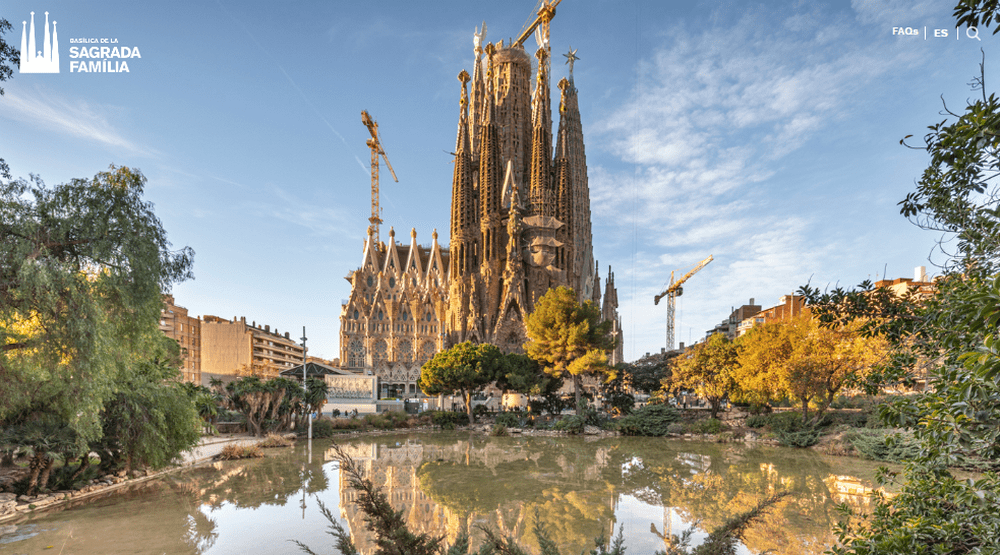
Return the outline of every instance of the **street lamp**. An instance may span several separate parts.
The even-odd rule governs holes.
[[[303,350],[303,376],[304,404],[309,411],[307,377],[307,350],[306,343],[307,339],[305,326],[303,326],[303,335],[301,338]],[[312,415],[310,410],[307,415],[308,425],[308,439],[311,443],[313,436]]]

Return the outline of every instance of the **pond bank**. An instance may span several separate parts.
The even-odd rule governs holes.
[[[134,470],[129,477],[123,471],[94,479],[91,484],[79,490],[65,490],[31,496],[0,492],[0,524],[16,522],[27,518],[34,513],[49,510],[72,502],[98,498],[125,488],[146,482],[173,472],[214,461],[216,456],[228,445],[239,443],[256,443],[265,439],[242,434],[234,434],[223,436],[204,436],[195,448],[182,454],[182,464],[158,471]]]

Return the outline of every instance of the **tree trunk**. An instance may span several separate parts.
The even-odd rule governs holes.
[[[710,418],[717,419],[718,413],[720,409],[722,398],[709,398],[710,408]]]
[[[804,423],[808,421],[808,408],[809,398],[804,397],[802,400],[802,407],[803,421]]]
[[[89,468],[90,464],[90,457],[89,452],[84,454],[81,458],[81,462],[79,467],[72,476],[70,481],[73,482],[82,475]]]
[[[38,482],[39,489],[47,489],[49,479],[54,462],[54,459],[51,457],[46,457],[45,464],[43,468],[40,476]]]
[[[29,464],[30,473],[29,478],[28,487],[25,494],[30,496],[35,494],[37,487],[39,475],[44,464],[44,454],[36,453],[32,458]]]
[[[465,401],[467,415],[468,415],[469,424],[471,425],[474,423],[474,419],[472,409],[471,394],[471,390],[466,390],[462,389],[462,394]]]
[[[581,412],[580,404],[581,406],[581,387],[582,389],[581,379],[580,375],[574,375],[573,378],[574,389],[575,399],[575,414],[580,416]]]

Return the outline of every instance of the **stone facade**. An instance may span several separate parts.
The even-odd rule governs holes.
[[[539,298],[552,287],[570,286],[581,300],[600,305],[605,319],[613,322],[619,346],[609,357],[611,362],[622,362],[621,331],[616,287],[609,269],[602,305],[600,280],[593,254],[585,147],[572,65],[576,57],[569,53],[570,75],[558,82],[560,121],[553,151],[550,63],[548,47],[534,52],[536,72],[533,80],[531,58],[521,45],[483,44],[485,30],[475,35],[473,72],[461,71],[458,127],[452,184],[449,249],[439,248],[436,234],[429,250],[417,246],[415,230],[409,247],[396,243],[392,231],[388,244],[377,244],[369,229],[361,267],[346,277],[352,285],[351,297],[341,306],[341,367],[379,376],[383,395],[393,397],[417,395],[416,384],[421,364],[439,350],[464,341],[493,343],[506,352],[522,352],[526,339],[525,320]]]

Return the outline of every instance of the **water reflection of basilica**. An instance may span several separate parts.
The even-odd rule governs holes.
[[[486,525],[532,548],[537,548],[531,529],[535,513],[565,552],[589,550],[596,535],[614,536],[621,521],[626,523],[626,545],[647,545],[650,551],[662,549],[671,529],[676,534],[696,520],[706,530],[747,509],[764,496],[779,491],[791,491],[793,496],[747,533],[745,544],[753,553],[771,549],[780,554],[820,553],[835,540],[830,531],[838,516],[833,507],[842,502],[859,509],[867,506],[871,489],[861,478],[833,473],[828,459],[806,451],[789,456],[788,451],[707,444],[655,444],[623,438],[593,442],[531,438],[468,438],[445,443],[417,437],[395,438],[391,441],[350,443],[346,448],[377,486],[382,487],[411,530],[444,536],[446,543],[453,543],[462,531],[470,534],[474,549],[483,535],[476,527]],[[356,495],[341,475],[338,484],[341,514],[362,553],[373,553],[375,544],[355,503]],[[630,511],[618,507],[626,498],[633,513],[636,504],[642,505],[640,523]],[[328,450],[325,457],[331,461],[336,455]]]

